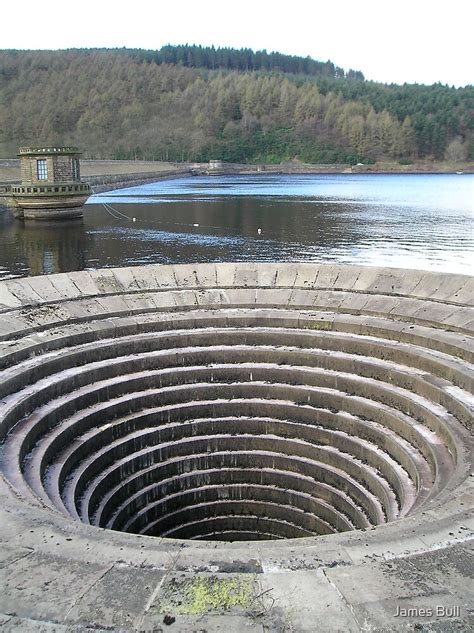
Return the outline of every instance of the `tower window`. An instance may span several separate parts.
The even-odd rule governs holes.
[[[72,172],[73,180],[79,180],[79,161],[77,158],[73,158],[72,161]]]
[[[36,161],[37,165],[37,179],[40,180],[47,180],[48,178],[48,171],[47,160],[45,159],[39,159]]]

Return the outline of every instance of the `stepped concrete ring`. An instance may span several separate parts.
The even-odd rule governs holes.
[[[321,264],[271,263],[226,263],[115,268],[8,280],[0,283],[0,518],[1,630],[50,631],[315,631],[466,630],[473,627],[473,487],[472,468],[474,277],[412,270]]]

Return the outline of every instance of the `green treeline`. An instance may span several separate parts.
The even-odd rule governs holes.
[[[206,48],[195,46],[167,46],[158,51],[126,50],[0,51],[0,156],[14,156],[18,146],[32,144],[78,144],[86,157],[184,161],[204,161],[218,159],[235,162],[278,162],[296,159],[310,163],[363,162],[387,159],[403,162],[420,159],[461,161],[474,158],[473,128],[474,86],[456,89],[441,85],[387,85],[363,80],[362,74],[352,70],[346,74],[332,64],[272,53]]]
[[[338,78],[346,75],[343,69],[335,66],[331,61],[323,62],[314,60],[309,57],[302,57],[286,55],[276,52],[269,53],[265,50],[255,52],[250,49],[240,49],[205,47],[194,45],[167,45],[156,51],[136,49],[129,51],[135,60],[159,64],[165,63],[183,65],[189,67],[197,67],[211,69],[249,71],[269,71]],[[347,74],[348,78],[363,80],[365,76],[359,71],[349,70]]]

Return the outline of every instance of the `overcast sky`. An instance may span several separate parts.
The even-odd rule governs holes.
[[[323,61],[330,60],[345,69],[362,70],[367,79],[398,83],[440,83],[459,86],[474,83],[473,34],[474,2],[470,0],[399,0],[392,2],[377,0],[288,0],[224,0],[209,2],[194,0],[83,0],[76,2],[61,0],[24,0],[2,3],[1,11],[0,48],[37,49],[54,49],[84,47],[127,47],[156,49],[166,44],[195,44],[250,48],[311,57]]]

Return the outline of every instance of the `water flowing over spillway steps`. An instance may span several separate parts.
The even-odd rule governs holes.
[[[32,505],[91,525],[144,535],[223,541],[281,539],[322,535],[377,526],[431,507],[453,494],[469,473],[472,419],[473,277],[391,269],[313,264],[200,264],[101,270],[8,281],[1,284],[2,326],[0,433],[3,440],[1,470],[18,495]]]

